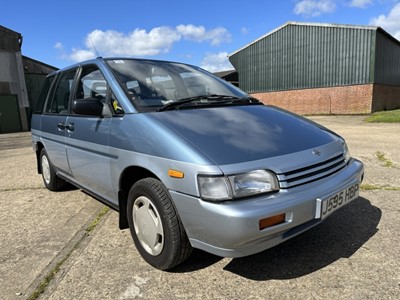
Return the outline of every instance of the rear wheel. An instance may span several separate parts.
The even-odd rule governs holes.
[[[140,180],[134,184],[129,193],[127,206],[128,220],[131,234],[137,249],[146,262],[158,269],[163,270],[170,269],[184,261],[190,255],[192,248],[189,242],[185,231],[166,188],[160,181],[153,178],[147,178]]]
[[[48,157],[46,150],[43,148],[40,153],[40,164],[43,181],[47,189],[52,190],[50,191],[55,191],[63,189],[66,186],[67,182],[58,177]]]

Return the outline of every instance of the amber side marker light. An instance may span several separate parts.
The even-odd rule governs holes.
[[[168,170],[168,174],[170,177],[177,178],[184,178],[184,174],[183,172],[171,169]]]
[[[285,213],[277,215],[274,216],[259,220],[259,229],[262,230],[266,228],[274,226],[285,222]]]

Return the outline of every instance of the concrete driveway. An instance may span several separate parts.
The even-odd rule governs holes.
[[[102,204],[76,189],[55,193],[45,190],[40,176],[36,174],[35,156],[30,146],[30,135],[26,133],[0,135],[0,242],[0,299],[7,299],[167,299],[387,299],[398,299],[400,292],[400,233],[399,211],[400,189],[400,124],[366,124],[360,116],[311,118],[345,137],[353,155],[365,162],[366,176],[361,197],[330,217],[319,226],[285,243],[256,255],[238,259],[221,258],[201,251],[195,251],[187,261],[170,272],[159,271],[146,264],[135,249],[128,230],[119,231],[117,213],[113,211],[106,212]]]

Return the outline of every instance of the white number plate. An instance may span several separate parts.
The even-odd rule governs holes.
[[[316,218],[324,219],[332,213],[341,207],[355,199],[359,197],[359,182],[349,187],[328,198],[323,200],[317,198]]]

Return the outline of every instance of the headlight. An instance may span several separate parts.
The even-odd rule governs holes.
[[[351,156],[350,157],[350,152],[346,143],[345,140],[341,139],[341,140],[343,147],[343,155],[346,163],[350,160]]]
[[[251,172],[228,176],[229,177],[221,176],[217,177],[205,176],[199,176],[199,184],[200,194],[203,199],[208,200],[219,201],[249,196],[268,192],[275,191],[279,189],[278,183],[275,175],[271,172],[264,170],[257,170]]]

